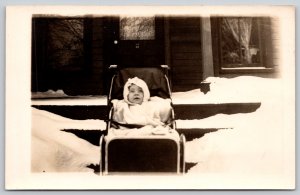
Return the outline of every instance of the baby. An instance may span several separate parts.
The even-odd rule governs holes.
[[[150,93],[147,85],[144,81],[136,77],[132,79],[130,79],[129,78],[124,87],[123,95],[125,102],[126,102],[130,105],[136,105],[136,104],[140,105],[144,102],[148,101],[150,97]]]
[[[150,93],[147,84],[142,80],[137,77],[128,79],[128,80],[125,84],[123,94],[124,100],[112,100],[114,107],[114,112],[113,119],[117,122],[125,124],[129,124],[144,125],[144,126],[149,125],[156,127],[165,124],[168,120],[170,116],[171,108],[170,101],[156,96],[154,97],[150,97]]]

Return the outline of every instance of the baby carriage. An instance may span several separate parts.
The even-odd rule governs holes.
[[[135,68],[135,67],[120,68],[116,65],[111,65],[109,69],[111,77],[111,83],[108,95],[108,102],[109,112],[107,122],[106,134],[101,136],[100,141],[100,174],[108,175],[117,174],[180,174],[184,173],[185,167],[184,152],[185,142],[185,138],[183,134],[179,135],[176,129],[175,117],[172,105],[170,85],[168,77],[169,66],[165,65],[158,67]],[[134,124],[122,124],[113,120],[114,112],[114,107],[112,101],[123,99],[123,88],[128,79],[134,77],[138,77],[147,83],[151,96],[157,96],[169,101],[170,107],[170,118],[165,125],[169,131],[162,133],[140,133],[142,126]],[[128,134],[125,135],[124,132],[135,132]],[[133,131],[129,130],[134,129]]]

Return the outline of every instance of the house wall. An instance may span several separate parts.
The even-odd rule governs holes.
[[[216,46],[218,39],[215,32],[217,27],[214,21],[208,18],[204,19],[200,17],[167,17],[164,22],[165,63],[171,67],[170,74],[172,87],[173,91],[185,91],[201,87],[199,83],[209,76],[234,77],[242,75],[248,75],[266,77],[274,77],[278,76],[278,71],[260,72],[236,72],[220,74],[219,69],[219,62],[216,56],[218,50]],[[75,73],[49,73],[47,66],[47,21],[40,19],[33,22],[33,39],[32,43],[33,47],[32,54],[32,92],[41,91],[62,89],[69,95],[101,95],[106,94],[109,83],[106,70],[107,68],[105,42],[106,23],[104,18],[96,17],[87,17],[85,24],[85,46],[86,57],[83,71]],[[269,67],[279,68],[280,63],[280,48],[279,41],[280,35],[278,31],[279,27],[279,23],[277,18],[270,18],[270,21],[264,24],[264,28],[269,28],[271,33],[266,33],[264,41],[269,49],[266,49],[264,55],[271,59],[267,61]],[[39,28],[39,31],[34,32],[35,28]],[[211,41],[208,40],[209,36],[211,36]]]
[[[184,91],[196,88],[199,88],[199,85],[202,79],[202,60],[201,37],[201,25],[200,17],[170,17],[169,20],[169,27],[170,61],[171,72],[173,91]]]
[[[273,62],[275,67],[278,67],[280,64],[280,34],[279,29],[280,31],[279,19],[274,17],[270,19],[270,23],[271,33],[273,48]]]

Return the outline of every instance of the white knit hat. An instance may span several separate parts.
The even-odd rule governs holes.
[[[138,78],[139,77],[135,77],[133,78],[129,78],[127,82],[125,83],[123,92],[123,96],[126,103],[131,104],[128,99],[129,89],[130,85],[133,84],[134,84],[142,88],[144,95],[143,102],[148,101],[150,98],[150,93],[147,85],[143,80]]]

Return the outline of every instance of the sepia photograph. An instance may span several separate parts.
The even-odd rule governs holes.
[[[5,189],[10,190],[31,189],[35,190],[48,189],[89,189],[94,190],[119,189],[254,189],[291,190],[295,189],[295,43],[295,6],[7,6],[6,11],[6,90]]]

